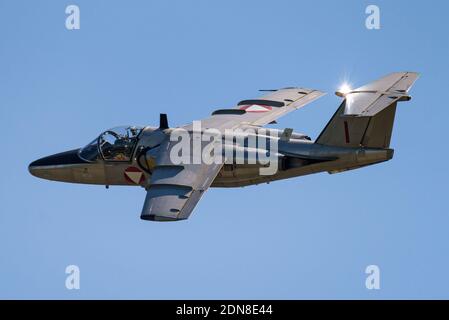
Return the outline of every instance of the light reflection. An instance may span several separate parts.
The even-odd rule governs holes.
[[[338,91],[344,95],[346,95],[348,93],[352,91],[351,86],[347,83],[343,83],[340,87]]]

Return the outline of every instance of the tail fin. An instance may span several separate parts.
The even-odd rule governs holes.
[[[418,77],[418,73],[408,72],[403,72],[399,73],[393,73],[376,81],[346,93],[337,92],[336,94],[345,98],[339,108],[316,140],[316,143],[326,145],[348,147],[357,147],[361,146],[375,148],[388,148],[390,143],[397,102],[404,101],[408,101],[412,98],[407,94],[410,88]]]
[[[357,117],[344,115],[344,111],[346,107],[346,101],[344,101],[319,136],[315,143],[332,146],[351,147],[357,147],[362,146],[374,148],[387,148],[389,147],[397,103],[394,103],[380,112],[373,116]]]

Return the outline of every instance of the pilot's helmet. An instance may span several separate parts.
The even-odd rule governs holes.
[[[131,131],[132,136],[136,136],[138,133],[138,128],[136,126],[132,126],[130,127],[129,128],[130,133]]]

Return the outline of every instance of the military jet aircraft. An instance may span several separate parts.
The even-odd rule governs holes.
[[[175,163],[170,155],[177,142],[170,138],[178,129],[169,127],[166,114],[161,114],[159,127],[148,127],[127,126],[106,130],[85,147],[45,157],[30,163],[29,168],[30,174],[44,179],[85,184],[143,186],[146,190],[146,197],[141,215],[141,219],[156,221],[174,221],[187,219],[205,191],[210,187],[240,187],[321,172],[335,173],[355,169],[389,160],[393,157],[390,141],[397,103],[411,100],[408,91],[419,76],[413,72],[397,72],[356,89],[335,92],[344,100],[314,142],[307,136],[288,129],[280,130],[263,128],[285,114],[300,108],[325,94],[317,90],[295,87],[270,90],[260,98],[241,101],[233,108],[215,110],[211,116],[201,121],[202,130],[213,128],[224,136],[226,129],[252,129],[253,137],[268,137],[269,144],[277,144],[275,155],[277,169],[272,175],[261,174],[261,169],[267,164],[239,162],[235,160],[209,163]],[[230,148],[235,155],[238,149],[243,152],[244,158],[255,153],[271,153],[267,146],[252,148],[248,145],[249,134],[239,142],[235,138],[230,143],[223,140],[222,149]],[[190,134],[194,133],[193,124],[180,127]]]

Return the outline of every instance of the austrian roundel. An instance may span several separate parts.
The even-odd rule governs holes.
[[[131,166],[132,167],[128,167],[124,172],[124,176],[127,181],[134,184],[142,184],[145,180],[145,176],[143,172],[139,169],[135,167]]]

